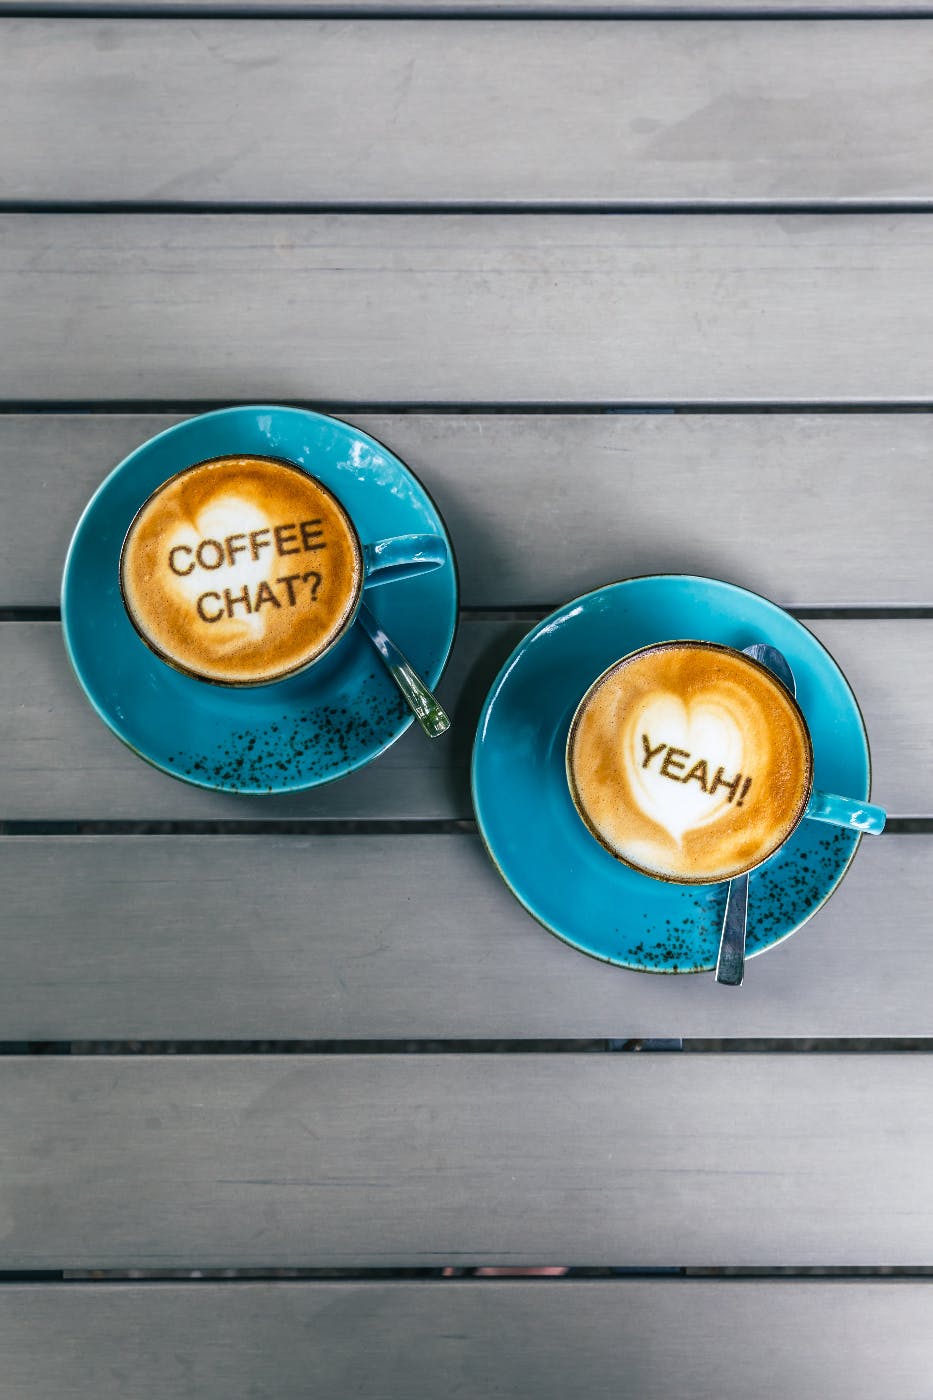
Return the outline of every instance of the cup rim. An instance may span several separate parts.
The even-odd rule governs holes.
[[[135,512],[124,536],[118,562],[118,580],[124,611],[133,628],[150,651],[171,668],[198,682],[227,689],[255,689],[280,683],[310,668],[325,657],[350,629],[358,614],[365,582],[365,565],[363,547],[358,531],[348,512],[330,487],[300,465],[286,458],[255,452],[214,454],[183,467],[166,478],[148,495]],[[351,603],[340,628],[320,651],[310,658],[260,680],[227,680],[205,675],[171,656],[145,633],[137,620],[129,603],[124,581],[125,563],[128,542],[138,520],[154,499],[182,477],[198,469],[218,462],[238,459],[263,462],[284,468],[312,481],[333,505],[347,527],[355,549],[357,564],[356,584]]]
[[[660,882],[686,886],[722,884],[748,875],[774,856],[790,839],[804,818],[814,787],[814,756],[809,726],[797,699],[765,665],[738,649],[725,644],[701,639],[675,638],[650,643],[637,648],[610,663],[590,684],[576,705],[569,727],[565,747],[565,772],[568,788],[576,811],[589,832],[612,857],[637,872]],[[733,657],[739,657],[764,675],[770,683],[780,686],[800,722],[806,748],[807,772],[802,796],[792,824],[777,843],[755,862],[729,874],[692,878],[670,875],[651,870],[622,855],[604,839],[589,818],[580,800],[571,766],[571,752],[584,707],[589,699],[614,671],[642,654],[686,646],[725,653]]]

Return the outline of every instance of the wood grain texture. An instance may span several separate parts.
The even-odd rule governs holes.
[[[6,1381],[18,1400],[42,1400],[64,1393],[78,1400],[274,1400],[306,1400],[312,1377],[315,1400],[437,1399],[440,1394],[556,1400],[577,1394],[591,1400],[749,1400],[872,1400],[889,1393],[903,1400],[927,1400],[933,1359],[933,1286],[923,1281],[739,1281],[618,1279],[613,1281],[467,1280],[454,1282],[98,1285],[11,1285],[0,1288],[0,1338]]]
[[[529,623],[463,625],[448,669],[437,691],[454,724],[450,735],[431,742],[414,726],[376,763],[335,783],[284,797],[248,797],[218,794],[188,786],[145,765],[104,727],[87,702],[67,661],[57,624],[0,623],[0,818],[64,820],[97,812],[102,819],[169,817],[263,820],[270,818],[439,819],[472,817],[467,771],[469,754],[485,689],[517,641],[528,629]]]
[[[468,763],[479,713],[488,688],[531,622],[466,621],[462,624],[449,668],[437,691],[454,724],[449,737],[431,743],[413,728],[378,761],[337,783],[284,797],[246,797],[199,790],[147,767],[106,729],[85,699],[67,661],[56,623],[0,623],[0,820],[266,818],[449,819],[473,817],[468,788]],[[872,748],[874,775],[873,798],[895,816],[933,815],[933,717],[929,705],[932,620],[847,620],[810,623],[847,675],[863,711]]]
[[[0,1261],[5,1269],[161,1267],[530,1265],[550,1263],[657,1267],[707,1265],[925,1265],[933,1252],[933,1200],[928,1187],[933,1141],[933,1056],[636,1054],[517,1055],[52,1057],[0,1059],[0,1223]]]
[[[11,200],[384,201],[569,201],[884,200],[933,197],[928,78],[932,43],[924,22],[715,22],[557,23],[429,21],[383,24],[362,20],[164,21],[0,19],[0,124],[6,137],[0,198]]]
[[[0,217],[0,311],[6,342],[0,397],[9,401],[253,399],[388,403],[541,402],[552,403],[909,401],[929,398],[933,355],[933,221],[918,215],[566,216],[22,215]]]
[[[408,461],[439,503],[456,545],[463,603],[480,608],[558,603],[618,575],[673,571],[732,578],[789,606],[933,605],[933,562],[927,524],[933,513],[933,424],[920,414],[666,414],[471,415],[429,414],[353,414],[353,421]],[[62,562],[74,523],[102,477],[138,444],[180,419],[170,414],[51,414],[0,414],[0,607],[54,605],[58,600]],[[728,530],[710,530],[711,501]]]
[[[0,841],[0,1022],[5,1040],[568,1039],[923,1036],[930,1034],[929,987],[933,978],[931,842],[926,836],[885,837],[863,844],[853,868],[828,905],[803,932],[752,963],[741,997],[729,997],[708,977],[643,976],[607,967],[571,950],[534,923],[500,881],[476,838],[468,835],[14,838]]]

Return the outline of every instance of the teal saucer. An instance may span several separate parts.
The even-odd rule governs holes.
[[[615,660],[640,647],[663,640],[690,638],[722,643],[737,649],[765,640],[783,652],[795,672],[798,699],[814,740],[815,787],[865,801],[870,793],[870,760],[865,728],[855,697],[836,663],[812,633],[776,605],[737,586],[697,577],[653,576],[618,582],[573,600],[538,624],[513,652],[491,688],[480,717],[472,764],[473,799],[480,832],[493,861],[514,895],[543,926],[580,951],[616,965],[642,971],[680,973],[714,969],[727,885],[687,887],[660,882],[622,865],[594,840],[573,806],[565,777],[565,746],[571,717],[589,684]],[[765,951],[800,928],[828,899],[851,864],[860,837],[855,833],[805,819],[782,849],[749,876],[748,956]]]
[[[447,541],[447,564],[423,575],[387,584],[366,595],[371,611],[432,690],[440,678],[452,646],[457,621],[458,585],[452,546],[437,507],[413,473],[384,446],[351,425],[319,414],[283,406],[233,407],[196,417],[170,428],[139,447],[103,481],[78,522],[67,557],[62,588],[62,619],[66,644],[76,675],[100,717],[124,743],[157,768],[198,786],[234,793],[283,793],[303,790],[348,774],[375,759],[407,730],[414,720],[360,624],[355,623],[327,656],[304,672],[275,684],[238,690],[197,681],[166,665],[142,642],[125,613],[118,582],[118,561],[124,536],[138,508],[158,485],[186,466],[217,455],[250,453],[285,458],[305,468],[330,488],[350,513],[364,544],[397,535],[435,533]]]

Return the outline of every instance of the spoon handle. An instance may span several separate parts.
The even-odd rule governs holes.
[[[364,602],[359,609],[358,618],[394,680],[412,712],[429,738],[437,738],[450,728],[450,720],[442,707],[403,654],[386,634]]]
[[[735,877],[729,884],[716,969],[716,980],[720,983],[733,986],[741,986],[744,978],[745,951],[748,899],[748,875]]]
[[[716,968],[716,981],[724,985],[741,986],[744,978],[748,901],[748,874],[729,882]],[[788,690],[793,697],[796,693],[795,678],[792,669],[783,654],[771,645],[758,643],[743,649],[745,654],[767,667]]]

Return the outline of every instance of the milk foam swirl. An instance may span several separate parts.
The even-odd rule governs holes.
[[[811,768],[810,740],[798,709],[782,686],[765,669],[730,649],[685,642],[651,647],[616,665],[591,688],[577,712],[568,744],[568,778],[577,808],[596,837],[622,859],[652,874],[688,882],[723,880],[760,862],[783,841],[800,816],[809,792]]]

